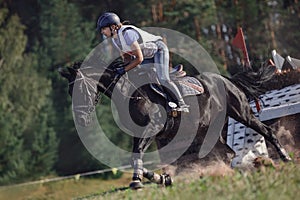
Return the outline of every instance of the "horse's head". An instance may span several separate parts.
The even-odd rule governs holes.
[[[71,67],[59,68],[59,72],[61,76],[67,79],[69,83],[69,94],[72,98],[72,108],[76,123],[82,126],[88,126],[91,122],[92,118],[91,115],[94,110],[97,103],[99,99],[99,93],[103,93],[109,97],[111,97],[112,91],[116,81],[119,77],[115,77],[114,68],[120,64],[119,62],[114,62],[105,69],[101,69],[88,66],[81,66],[80,68],[81,63],[76,63]]]
[[[69,83],[69,87],[68,92],[71,97],[72,95],[73,89],[75,80],[77,75],[77,70],[73,69],[75,68],[67,67],[60,67],[58,70],[58,71],[62,77],[66,78],[67,79]]]
[[[91,114],[94,110],[96,102],[97,92],[98,92],[97,87],[97,81],[91,77],[89,77],[86,73],[87,68],[78,68],[74,67],[59,68],[59,72],[62,76],[68,80],[69,84],[69,91],[68,89],[69,94],[72,98],[72,107],[73,113],[75,120],[75,122],[82,126],[87,126],[91,123],[92,117],[91,119]]]

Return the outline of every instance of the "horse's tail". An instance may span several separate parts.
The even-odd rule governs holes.
[[[251,69],[245,70],[247,71],[240,72],[231,77],[230,80],[242,90],[250,100],[253,99],[258,99],[260,95],[264,94],[265,92],[269,90],[266,86],[266,84],[265,83],[269,81],[274,75],[276,70],[276,67],[269,65],[263,65],[257,70],[259,71],[254,71]]]

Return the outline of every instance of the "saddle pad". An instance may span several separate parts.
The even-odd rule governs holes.
[[[183,97],[196,95],[201,94],[204,92],[204,89],[200,81],[197,79],[193,77],[186,76],[181,78],[180,78],[176,81],[175,82],[180,89]]]

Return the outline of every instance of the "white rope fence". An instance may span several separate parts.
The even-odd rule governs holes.
[[[58,177],[46,179],[29,182],[17,184],[5,186],[0,186],[0,189],[2,189],[14,187],[29,186],[27,185],[41,184],[50,182],[59,181],[67,179],[72,179],[79,180],[80,178],[81,177],[93,175],[98,174],[102,174],[107,172],[111,172],[115,173],[118,171],[132,168],[132,166],[130,165],[127,165],[116,168],[111,168],[100,170],[93,171],[89,172],[82,173],[71,175]],[[145,162],[144,165],[150,165],[154,163],[152,162],[148,161],[150,162]]]

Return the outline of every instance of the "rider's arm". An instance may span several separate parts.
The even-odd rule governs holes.
[[[136,41],[134,41],[131,45],[131,49],[132,49],[131,53],[134,58],[129,64],[125,66],[125,70],[126,72],[134,68],[140,64],[141,64],[143,60],[143,56],[139,43]]]
[[[131,55],[130,54],[121,52],[121,56],[123,60],[126,65],[130,63],[132,60],[133,59]]]

